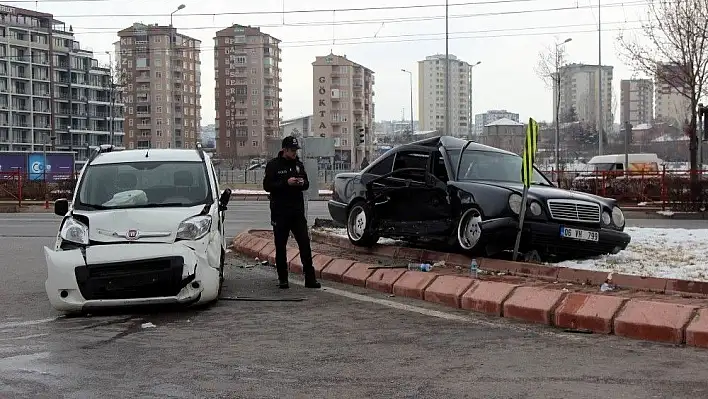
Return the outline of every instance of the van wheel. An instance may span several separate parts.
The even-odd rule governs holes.
[[[347,234],[350,241],[354,246],[370,247],[377,243],[379,238],[373,231],[371,224],[373,215],[370,207],[363,201],[358,201],[351,206],[348,212],[347,219]]]
[[[473,207],[466,210],[459,219],[457,230],[457,241],[460,248],[466,251],[476,251],[479,249],[482,236],[481,221],[482,223],[482,215],[478,208]]]

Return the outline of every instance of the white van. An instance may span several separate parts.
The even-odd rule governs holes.
[[[94,152],[81,172],[72,202],[62,199],[55,201],[55,213],[63,217],[53,248],[44,247],[48,275],[45,286],[49,301],[56,310],[68,313],[78,313],[105,307],[157,304],[203,304],[216,301],[221,291],[226,243],[224,235],[224,215],[232,190],[226,189],[220,195],[218,181],[209,156],[198,146],[196,150],[170,149],[115,150],[111,145],[102,145]]]

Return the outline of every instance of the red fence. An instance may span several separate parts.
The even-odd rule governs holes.
[[[76,176],[71,176],[64,173],[29,174],[25,172],[12,172],[8,173],[0,173],[0,200],[16,202],[21,205],[23,201],[43,201],[48,200],[52,201],[61,198],[67,198],[71,196],[75,186]]]
[[[695,211],[705,207],[708,202],[708,170],[672,170],[664,168],[658,171],[605,171],[597,172],[573,171],[549,172],[548,176],[562,188],[589,193],[605,197],[614,198],[624,203],[645,203],[676,211]],[[692,195],[692,182],[695,184]]]

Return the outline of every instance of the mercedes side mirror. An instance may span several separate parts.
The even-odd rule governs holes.
[[[57,199],[54,204],[54,213],[59,216],[64,216],[68,213],[69,209],[69,203],[68,199]]]
[[[220,211],[224,211],[227,210],[227,206],[230,200],[232,194],[232,190],[228,188],[223,190],[220,196],[219,201],[219,207]]]

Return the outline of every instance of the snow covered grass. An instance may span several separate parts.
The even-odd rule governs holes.
[[[699,281],[708,281],[708,229],[645,228],[629,227],[625,231],[633,238],[626,250],[614,255],[606,255],[598,258],[576,261],[565,261],[553,265],[557,266],[587,270],[609,272],[650,277],[671,278]],[[320,231],[342,237],[347,237],[346,229],[322,229]],[[378,244],[387,245],[397,245],[398,241],[387,239],[381,239]]]

